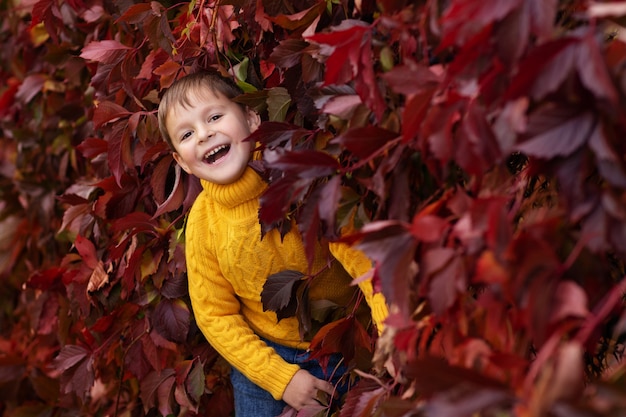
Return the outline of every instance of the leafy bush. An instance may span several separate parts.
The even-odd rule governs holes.
[[[364,372],[337,412],[323,406],[299,415],[384,416],[617,416],[626,413],[626,366],[623,361],[626,225],[626,45],[622,25],[626,10],[621,2],[590,3],[577,0],[322,1],[186,2],[18,1],[0,1],[0,80],[0,248],[0,408],[3,416],[226,416],[233,410],[227,364],[208,346],[195,326],[187,296],[182,239],[185,214],[199,190],[198,183],[177,169],[158,132],[155,113],[161,92],[185,73],[211,67],[234,76],[246,93],[242,99],[268,121],[253,135],[263,149],[262,173],[271,181],[259,214],[264,230],[289,227],[286,218],[297,219],[308,248],[320,236],[334,239],[339,228],[354,220],[359,229],[345,239],[361,247],[375,262],[374,282],[393,307],[384,333],[377,341],[371,372]],[[321,331],[313,343],[319,356],[338,347],[368,348],[371,341],[339,322]]]

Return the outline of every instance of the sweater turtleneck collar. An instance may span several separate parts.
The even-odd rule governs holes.
[[[267,184],[262,179],[251,167],[247,167],[241,177],[234,183],[224,185],[211,183],[205,180],[201,180],[202,187],[208,195],[211,200],[227,209],[232,209],[245,203],[250,202],[257,204],[256,199],[267,189]]]

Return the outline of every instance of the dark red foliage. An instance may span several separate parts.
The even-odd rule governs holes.
[[[258,111],[265,121],[252,137],[263,157],[252,165],[269,183],[258,214],[263,233],[275,228],[286,234],[295,220],[310,259],[317,239],[340,240],[359,246],[374,261],[373,283],[392,307],[382,335],[369,335],[354,313],[324,326],[317,319],[326,306],[307,302],[311,276],[285,271],[268,278],[262,302],[281,317],[298,316],[301,336],[311,340],[312,354],[324,363],[329,353],[343,352],[354,383],[345,398],[300,411],[285,409],[283,416],[620,416],[625,414],[626,246],[626,52],[623,1],[585,2],[577,0],[319,1],[194,2],[50,1],[0,3],[0,293],[0,413],[3,417],[50,416],[228,416],[233,408],[228,366],[206,342],[194,322],[187,291],[184,255],[184,218],[200,189],[199,183],[176,166],[159,134],[155,112],[162,92],[184,74],[211,67],[235,77],[245,94],[237,99]]]

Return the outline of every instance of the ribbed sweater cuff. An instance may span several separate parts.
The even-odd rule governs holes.
[[[265,388],[272,396],[276,400],[281,400],[287,386],[297,371],[301,369],[298,365],[290,365],[286,366],[278,366],[273,369],[268,369],[268,376],[264,382]]]

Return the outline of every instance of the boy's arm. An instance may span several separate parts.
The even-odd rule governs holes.
[[[347,272],[355,279],[364,275],[372,270],[372,261],[361,251],[342,242],[330,242],[329,247],[332,254],[342,265]],[[358,284],[372,312],[372,318],[377,327],[379,334],[383,331],[384,321],[388,315],[388,307],[384,295],[379,292],[374,292],[371,278],[361,282]]]
[[[221,274],[216,258],[207,247],[207,238],[200,233],[194,237],[193,230],[187,229],[186,251],[189,292],[196,322],[208,341],[229,363],[237,368],[253,382],[270,393],[276,400],[281,399],[286,387],[300,368],[285,361],[270,347],[256,335],[240,314],[240,304],[231,285]]]

